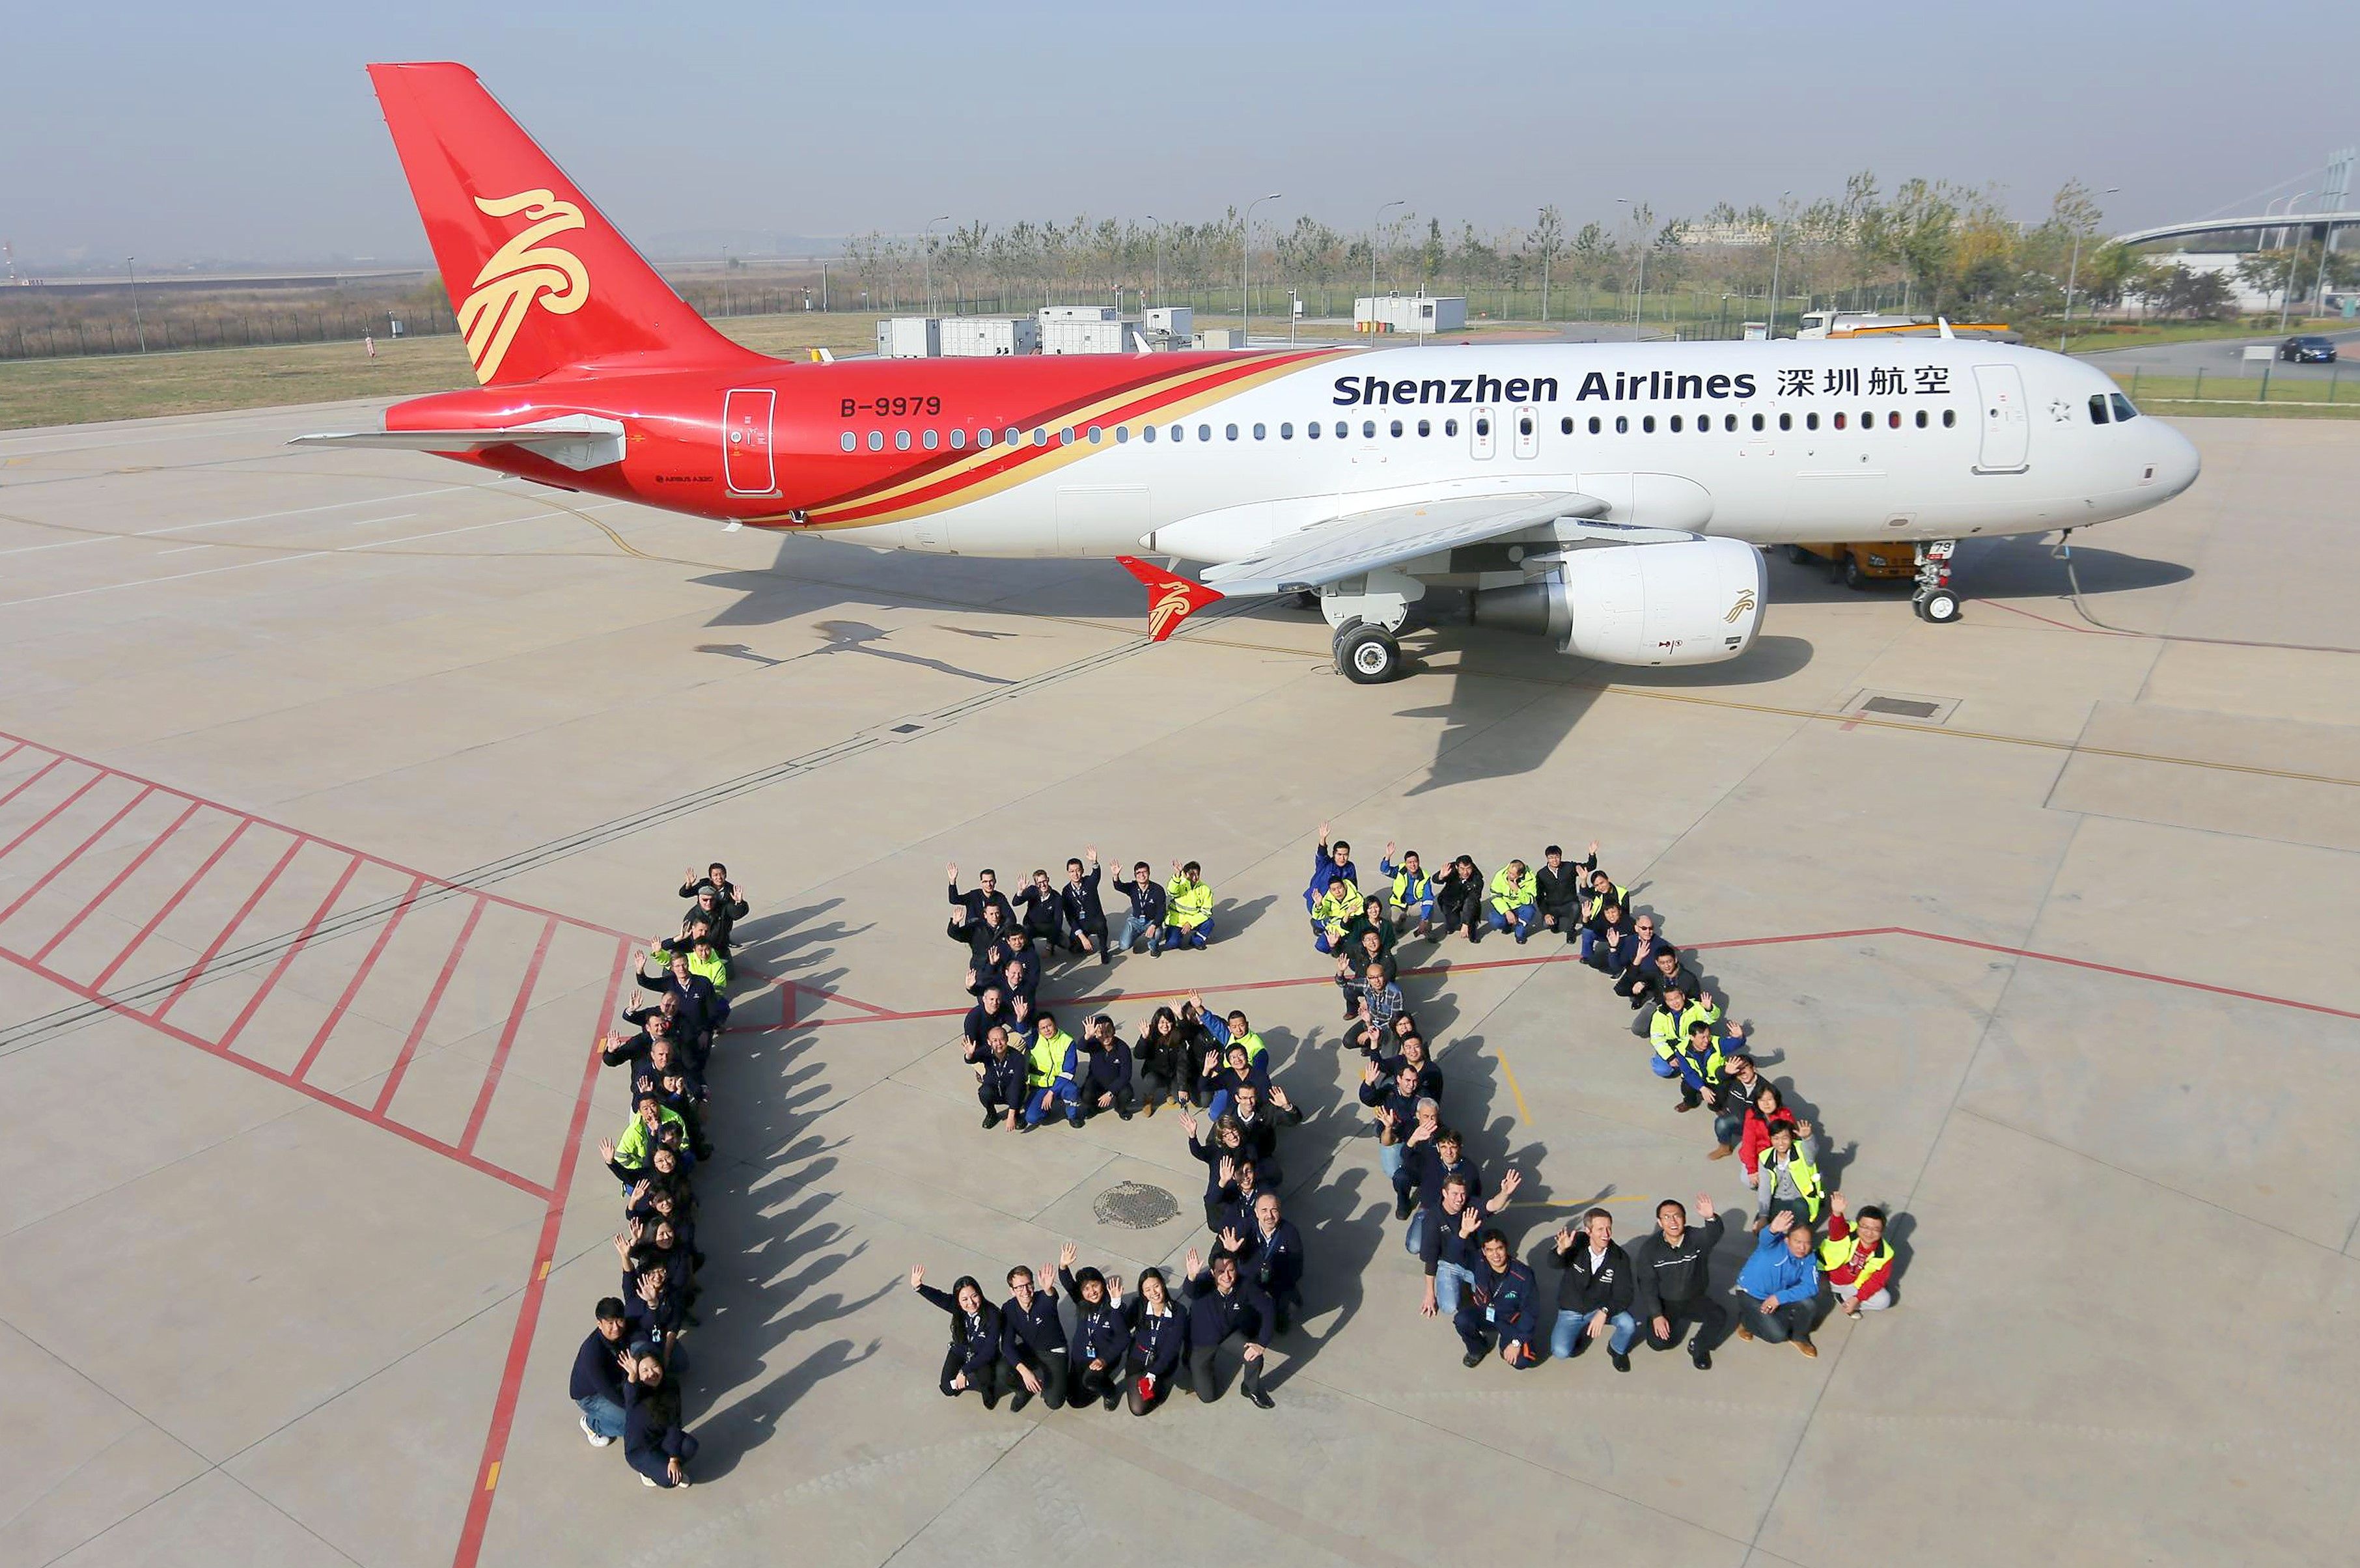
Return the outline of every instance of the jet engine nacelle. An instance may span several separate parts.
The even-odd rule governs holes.
[[[1702,539],[1659,544],[1607,546],[1571,551],[1546,575],[1515,587],[1478,591],[1472,597],[1476,623],[1554,637],[1561,652],[1614,664],[1661,666],[1702,664],[1733,659],[1746,650],[1755,636],[1766,587],[1765,559],[1756,548],[1733,539]]]

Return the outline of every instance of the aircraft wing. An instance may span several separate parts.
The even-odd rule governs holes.
[[[432,430],[389,430],[309,434],[293,438],[289,444],[419,451],[444,453],[481,451],[502,446],[521,447],[577,472],[618,462],[623,458],[624,426],[617,420],[587,415],[568,415],[516,426]]]
[[[1423,502],[1344,515],[1283,534],[1252,558],[1208,567],[1204,582],[1227,595],[1268,594],[1312,590],[1322,584],[1563,517],[1594,517],[1608,509],[1608,502],[1574,491],[1480,495]]]

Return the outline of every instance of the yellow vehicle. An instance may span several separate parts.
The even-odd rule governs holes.
[[[1899,541],[1814,544],[1791,544],[1786,547],[1789,560],[1799,566],[1819,562],[1826,565],[1831,579],[1839,579],[1852,589],[1865,588],[1870,583],[1916,578],[1918,571],[1913,544]]]

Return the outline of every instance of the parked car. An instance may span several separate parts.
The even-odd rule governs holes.
[[[2281,361],[2292,363],[2334,363],[2338,357],[2336,345],[2333,340],[2322,335],[2306,334],[2289,337],[2279,346],[2278,356]]]

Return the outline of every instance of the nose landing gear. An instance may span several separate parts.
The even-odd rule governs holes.
[[[1946,539],[1919,542],[1916,550],[1918,572],[1912,606],[1920,618],[1933,624],[1950,624],[1961,618],[1961,600],[1950,584],[1951,572],[1950,561],[1957,541]]]

